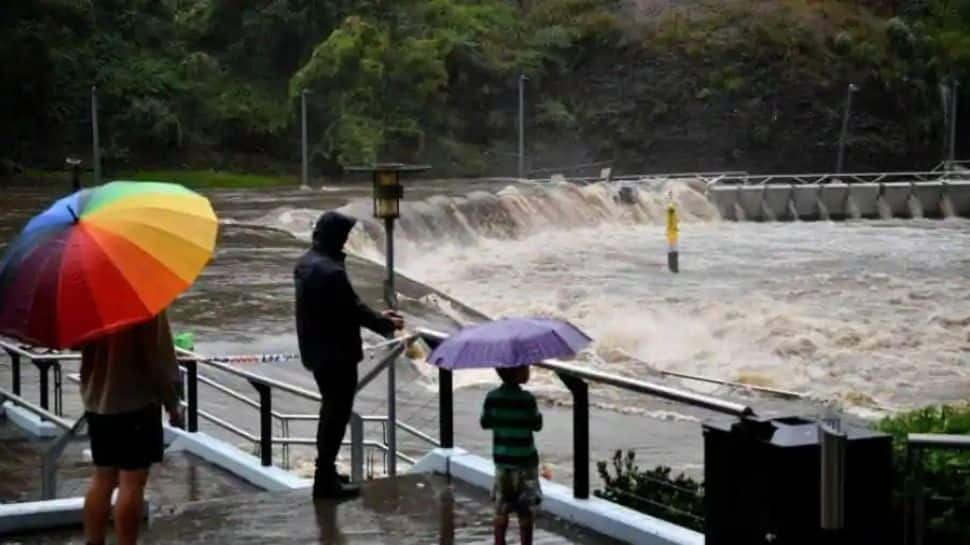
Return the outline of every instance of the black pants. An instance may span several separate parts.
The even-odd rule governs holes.
[[[346,431],[351,414],[357,385],[357,370],[355,365],[347,368],[318,370],[314,372],[314,377],[322,397],[317,434],[317,442],[316,479],[334,477],[334,464]]]

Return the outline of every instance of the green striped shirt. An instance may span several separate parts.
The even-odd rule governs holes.
[[[542,417],[535,398],[531,393],[514,384],[504,384],[488,393],[484,402],[483,412],[480,421],[482,428],[493,430],[493,459],[497,467],[538,467],[538,455],[532,433],[542,429]]]

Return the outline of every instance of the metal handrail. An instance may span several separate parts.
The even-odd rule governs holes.
[[[936,434],[909,434],[907,438],[908,448],[934,448],[964,450],[970,450],[970,435]]]
[[[658,397],[717,412],[740,417],[755,415],[753,409],[747,405],[724,400],[714,397],[608,373],[581,367],[556,360],[543,360],[533,365],[558,373],[564,373],[577,378],[607,385],[634,392]],[[421,328],[417,331],[428,340],[439,343],[445,340],[449,335],[425,328]]]
[[[50,422],[64,430],[69,430],[74,426],[74,422],[71,422],[46,410],[41,407],[30,402],[20,396],[8,391],[4,388],[0,388],[0,400],[9,401],[35,415],[42,419]]]
[[[536,367],[544,368],[559,373],[565,373],[581,379],[612,386],[634,392],[658,397],[734,416],[744,417],[754,415],[753,409],[743,404],[732,402],[709,396],[612,374],[584,368],[554,360],[547,360],[536,363]]]
[[[755,412],[748,406],[696,393],[580,367],[553,360],[544,360],[533,365],[555,372],[570,392],[573,399],[573,493],[577,499],[587,499],[589,495],[590,476],[589,403],[588,382],[600,383],[634,392],[653,396],[742,418],[753,416]],[[450,370],[438,368],[438,377],[440,445],[445,448],[452,448],[454,444],[453,376]],[[448,338],[447,334],[421,327],[417,332],[430,346],[435,347]]]
[[[289,436],[289,421],[312,421],[320,419],[316,414],[288,414],[272,410],[272,391],[277,390],[317,403],[322,402],[319,393],[255,373],[243,370],[190,350],[175,347],[182,371],[188,376],[187,399],[181,402],[187,409],[187,429],[191,432],[197,431],[200,418],[260,446],[263,465],[271,465],[273,445],[282,444],[285,458],[284,467],[288,464],[289,444],[309,444],[310,440],[294,441]],[[198,407],[198,382],[208,385],[219,392],[261,411],[260,432],[257,436],[228,421]],[[15,387],[19,386],[19,358],[27,358],[43,369],[48,368],[46,364],[80,359],[81,355],[75,352],[39,352],[17,344],[0,339],[0,349],[6,349],[15,364]],[[359,392],[390,366],[404,350],[405,345],[417,336],[387,340],[364,348],[369,351],[385,347],[393,347],[382,358],[358,383]],[[198,374],[197,368],[200,364],[247,381],[260,393],[258,401],[222,384],[216,379]],[[436,445],[433,439],[407,424],[395,420],[394,427]],[[280,421],[284,438],[273,437],[271,421],[266,419],[276,419]],[[385,452],[397,450],[392,447],[393,436],[389,436],[385,425]],[[384,425],[393,419],[386,417],[376,417],[368,420],[379,421]],[[413,459],[398,454],[396,458],[413,463]],[[69,374],[70,381],[79,382],[79,377]],[[35,412],[47,412],[42,408],[34,407]],[[372,442],[363,442],[363,446],[373,447]],[[67,421],[62,420],[63,425],[68,425]],[[42,393],[42,401],[47,398]],[[362,463],[362,458],[354,463]],[[357,438],[362,441],[362,435]]]
[[[942,181],[953,174],[952,172],[940,171],[894,171],[890,172],[829,173],[768,174],[761,174],[738,176],[724,176],[712,183],[736,185],[763,185],[773,182],[782,182],[792,184],[813,184],[830,183],[836,181],[847,184],[856,183],[875,183],[897,178],[913,178],[917,181]]]
[[[32,360],[33,361],[64,361],[81,360],[81,355],[79,352],[67,351],[58,351],[32,352],[24,348],[20,345],[16,344],[0,339],[0,347],[7,351],[12,352]]]

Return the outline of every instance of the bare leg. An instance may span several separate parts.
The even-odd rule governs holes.
[[[509,519],[508,514],[496,514],[494,521],[494,529],[495,545],[506,545],[506,535]]]
[[[520,533],[521,545],[532,545],[533,539],[533,532],[534,518],[532,514],[527,512],[521,512],[518,517],[520,529]]]
[[[139,530],[144,502],[144,490],[148,476],[148,468],[131,471],[120,471],[119,485],[115,508],[115,529],[118,545],[137,545]]]
[[[118,483],[118,472],[115,468],[96,467],[86,494],[84,504],[84,530],[86,542],[93,545],[100,545],[105,542],[106,528],[111,508],[111,496]]]

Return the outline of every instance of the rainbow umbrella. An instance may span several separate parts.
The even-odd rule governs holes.
[[[218,222],[210,203],[206,198],[179,185],[153,182],[112,182],[102,186],[83,190],[59,200],[43,213],[33,218],[11,244],[0,263],[0,333],[35,345],[57,348],[73,347],[93,338],[148,319],[167,307],[182,292],[190,286],[211,258],[216,239]]]

